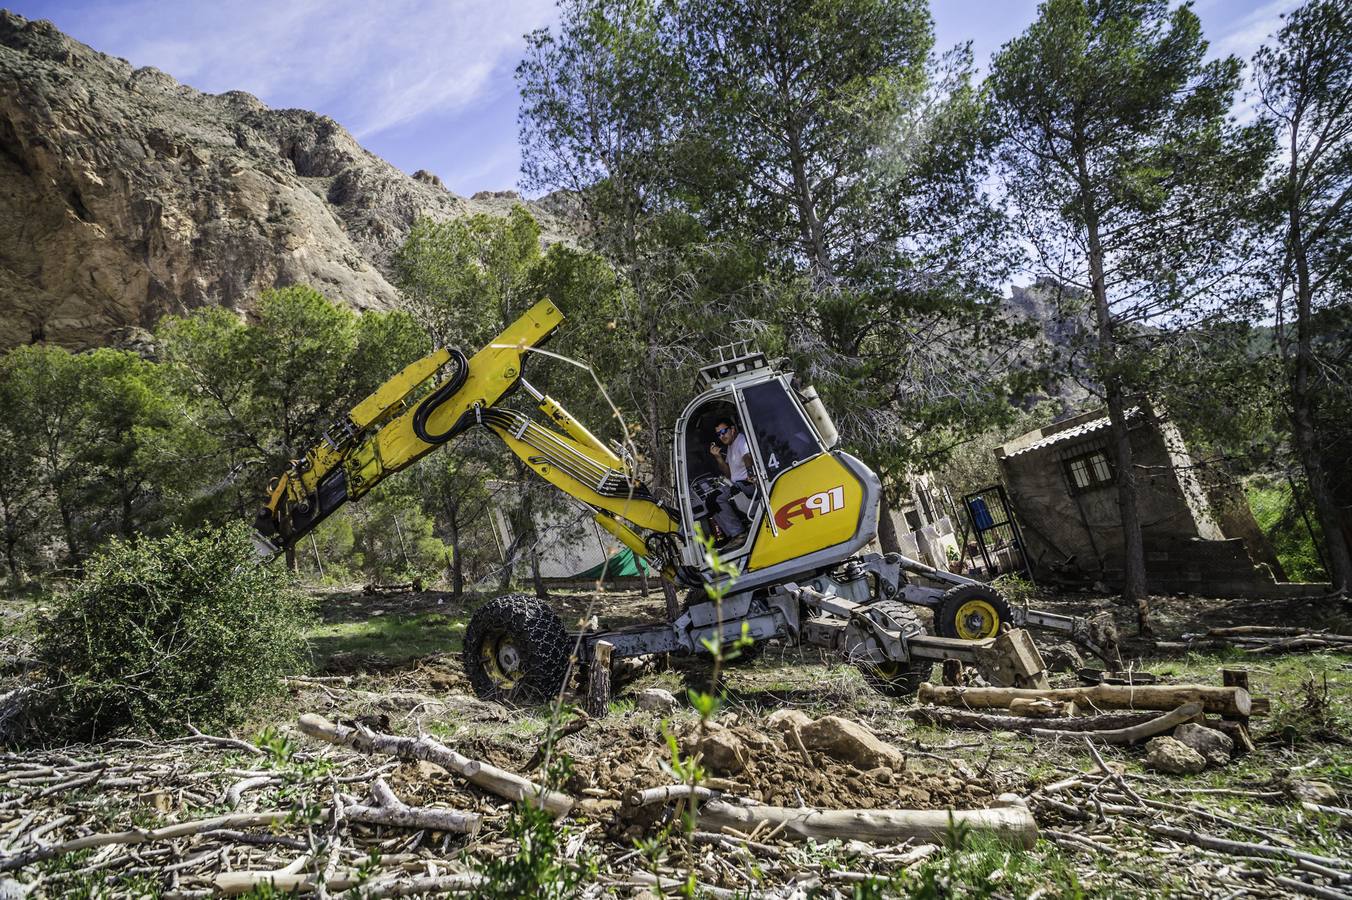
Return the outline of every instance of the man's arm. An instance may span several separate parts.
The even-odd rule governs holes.
[[[715,443],[710,445],[710,453],[714,458],[717,465],[725,477],[730,478],[730,468],[720,446]]]

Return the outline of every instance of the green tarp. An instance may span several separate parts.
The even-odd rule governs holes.
[[[636,557],[632,550],[623,546],[619,551],[604,562],[574,575],[572,579],[581,580],[597,580],[602,578],[603,572],[606,579],[624,576],[638,576],[651,570],[644,561]]]

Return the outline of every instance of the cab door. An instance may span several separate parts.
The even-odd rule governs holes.
[[[737,391],[739,412],[751,445],[759,486],[758,497],[765,505],[745,571],[761,569],[843,543],[857,534],[864,512],[865,488],[859,478],[833,454],[827,451],[783,375],[745,386]]]

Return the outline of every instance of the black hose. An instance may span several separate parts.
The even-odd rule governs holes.
[[[474,421],[473,410],[468,410],[446,431],[436,435],[429,433],[426,429],[427,420],[440,406],[461,389],[467,379],[469,370],[467,360],[463,352],[452,348],[449,352],[456,365],[456,372],[452,377],[424,400],[416,410],[413,420],[413,430],[420,439],[429,444],[441,444],[447,442],[470,426]]]

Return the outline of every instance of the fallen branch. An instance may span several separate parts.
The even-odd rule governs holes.
[[[678,784],[634,791],[625,796],[624,802],[626,806],[634,808],[666,802],[670,800],[681,799],[693,796],[702,801],[710,799],[717,795],[713,791],[704,787],[685,784]]]
[[[371,881],[354,873],[333,878],[324,883],[328,891],[339,892],[359,888],[362,898],[377,898],[403,896],[414,894],[462,893],[474,891],[483,885],[485,879],[480,875],[464,874],[429,877],[402,878],[383,881]],[[319,879],[314,873],[255,872],[227,872],[217,875],[214,880],[216,891],[224,895],[239,895],[265,885],[281,893],[297,893],[311,891],[318,887]]]
[[[674,891],[684,889],[688,886],[686,880],[661,878],[648,872],[636,871],[629,875],[624,883],[632,885],[655,886],[664,892],[670,890]],[[763,897],[768,895],[760,893],[751,893],[720,888],[701,883],[695,885],[697,895],[714,897],[723,900],[732,900],[743,897]]]
[[[1258,857],[1291,861],[1304,861],[1352,875],[1349,861],[1323,856],[1289,848],[1229,840],[1187,829],[1164,825],[1149,825],[1149,831],[1159,836],[1190,843],[1196,846],[1238,856]]]
[[[1133,744],[1165,732],[1170,731],[1178,725],[1192,720],[1202,713],[1201,703],[1194,702],[1185,704],[1172,711],[1151,719],[1146,722],[1123,728],[1084,732],[1079,735],[1086,739],[1108,744]],[[1047,738],[1066,737],[1067,731],[1035,727],[1030,730],[1030,734],[1036,737]]]
[[[171,839],[228,828],[267,825],[287,819],[292,814],[288,812],[270,812],[223,816],[180,823],[150,830],[144,829],[90,835],[61,843],[38,847],[6,857],[0,857],[0,871],[10,871],[61,855],[95,847],[117,844],[130,845]]]
[[[745,832],[758,826],[767,825],[783,829],[785,835],[799,839],[883,841],[893,843],[909,839],[940,843],[955,825],[993,833],[1013,845],[1030,849],[1037,841],[1037,824],[1028,808],[1013,806],[973,810],[824,810],[808,807],[795,809],[760,805],[739,806],[717,799],[708,799],[699,806],[697,815],[700,826],[717,830],[729,827]]]
[[[1106,709],[1138,709],[1168,711],[1186,703],[1199,702],[1208,713],[1249,716],[1251,707],[1249,692],[1239,687],[1221,687],[1201,685],[1115,685],[1101,684],[1097,686],[1053,689],[1027,689],[1003,687],[953,687],[924,683],[919,687],[918,699],[922,703],[971,708],[1008,708],[1014,699],[1041,699],[1076,703],[1083,707]]]
[[[409,806],[398,799],[382,778],[377,778],[372,785],[371,791],[378,805],[350,805],[344,808],[343,817],[353,822],[411,828],[423,828],[434,831],[476,834],[482,821],[480,816],[448,809],[436,809]]]
[[[234,738],[205,734],[189,724],[190,736],[176,739],[174,743],[202,742],[256,756],[267,756],[267,751],[249,742]]]
[[[1156,717],[1153,713],[1120,713],[1052,719],[1048,720],[938,707],[917,707],[906,712],[909,717],[926,724],[952,728],[965,728],[989,731],[1010,731],[1028,733],[1035,729],[1060,732],[1103,731],[1129,727],[1151,721]]]
[[[359,725],[355,728],[335,724],[314,713],[300,716],[299,727],[306,735],[333,744],[347,746],[364,753],[377,753],[394,756],[406,760],[421,760],[438,765],[465,778],[473,784],[498,796],[515,801],[526,801],[559,816],[567,814],[576,802],[571,796],[545,787],[506,770],[463,756],[430,737],[416,738],[381,734]]]

